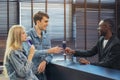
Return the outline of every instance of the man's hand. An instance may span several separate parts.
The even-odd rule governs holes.
[[[52,54],[53,52],[53,54],[58,53],[60,53],[64,50],[60,47],[56,46],[57,47],[50,48],[48,51],[48,53]]]
[[[46,65],[46,61],[42,61],[39,65],[38,68],[38,72],[41,73],[45,71]]]
[[[84,58],[80,58],[79,61],[81,64],[90,64],[90,62]]]
[[[72,54],[74,54],[76,52],[68,47],[65,49],[65,53]]]

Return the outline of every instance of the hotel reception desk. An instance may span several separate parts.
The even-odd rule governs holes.
[[[91,64],[87,65],[82,65],[78,63],[74,63],[67,61],[56,59],[54,58],[52,62],[53,63],[48,64],[46,72],[47,76],[47,79],[50,80],[120,80],[120,70],[111,69],[98,66],[90,65]]]

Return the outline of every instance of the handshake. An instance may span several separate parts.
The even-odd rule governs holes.
[[[63,48],[56,46],[57,47],[50,48],[48,51],[48,53],[52,54],[51,53],[53,54],[60,53],[64,51],[66,54],[71,54],[69,55],[74,54],[72,55],[76,54],[76,51],[71,49],[71,48],[68,47],[64,48]],[[90,62],[84,58],[80,58],[79,61],[80,64],[90,64]]]
[[[63,51],[68,54],[74,54],[75,52],[75,51],[67,47],[66,49],[65,47],[65,49],[58,46],[54,47],[53,47],[49,49],[48,48],[48,53],[51,54],[55,54],[63,52]]]
[[[90,64],[90,63],[87,59],[83,58],[80,58],[79,61],[80,64]],[[65,53],[70,54],[75,54],[75,50],[73,50],[67,47],[65,50]]]
[[[63,41],[62,44],[62,48],[58,46],[48,49],[48,53],[51,54],[61,53],[62,52],[70,54],[75,53],[75,51],[67,47],[66,49],[66,41]]]
[[[48,53],[51,54],[61,53],[64,52],[66,54],[70,54],[71,56],[71,54],[75,55],[75,54],[80,54],[80,52],[78,50],[77,53],[75,52],[77,51],[70,49],[72,48],[66,47],[66,41],[63,41],[62,44],[62,48],[57,46],[52,48],[48,49]],[[81,64],[90,64],[90,62],[84,58],[80,58],[79,61]]]

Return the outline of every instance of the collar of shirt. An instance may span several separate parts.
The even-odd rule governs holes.
[[[32,31],[34,36],[37,37],[38,37],[38,36],[34,27],[33,26],[33,31]],[[45,37],[44,33],[45,34],[43,30],[41,34],[42,36],[43,39]]]

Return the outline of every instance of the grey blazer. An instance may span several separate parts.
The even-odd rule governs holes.
[[[9,75],[10,80],[38,80],[36,76],[34,75],[32,70],[33,66],[32,62],[30,62],[28,61],[26,56],[24,55],[24,51],[20,50],[12,50],[9,55],[8,57],[7,55],[6,62],[5,67],[6,67],[8,75]]]

